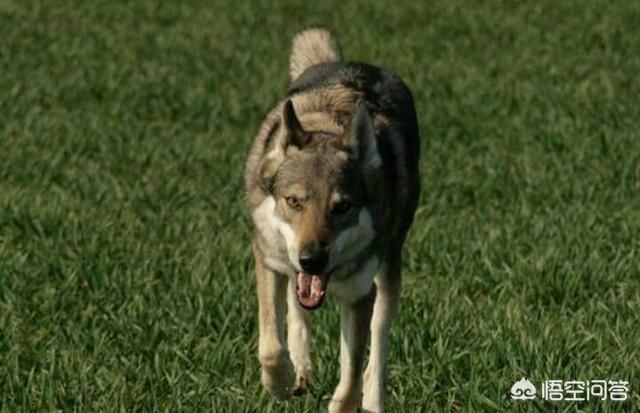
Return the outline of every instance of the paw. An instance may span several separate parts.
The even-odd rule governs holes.
[[[384,411],[383,405],[384,405],[382,398],[383,396],[383,389],[379,386],[372,383],[375,380],[370,380],[368,384],[363,387],[363,392],[362,413],[383,413]]]
[[[271,357],[265,357],[261,358],[261,363],[262,367],[261,378],[264,387],[279,400],[286,400],[290,398],[293,392],[296,378],[295,370],[287,352],[282,352]]]
[[[384,413],[384,409],[383,409],[382,405],[376,404],[371,404],[363,403],[362,409],[361,412],[364,413]]]
[[[329,413],[357,413],[358,409],[358,404],[351,401],[345,400],[332,399],[329,406]]]
[[[305,394],[309,389],[311,382],[311,364],[309,360],[295,360],[294,358],[294,363],[296,374],[295,384],[293,392],[293,396],[299,396]]]
[[[363,392],[362,413],[383,413],[384,411],[383,405],[384,387],[380,377],[376,377],[376,374],[372,372],[372,368],[368,365],[363,376]]]
[[[298,376],[297,378],[296,376],[296,382],[293,391],[293,395],[296,396],[301,396],[307,393],[307,392],[309,388],[309,384],[307,380],[303,377],[302,376]]]
[[[360,402],[360,394],[341,394],[342,392],[337,391],[334,395],[329,405],[329,413],[357,413]]]

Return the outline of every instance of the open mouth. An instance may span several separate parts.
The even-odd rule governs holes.
[[[324,298],[329,277],[328,275],[318,275],[299,272],[296,275],[297,288],[296,289],[297,297],[298,301],[302,307],[308,310],[315,310],[321,306]]]

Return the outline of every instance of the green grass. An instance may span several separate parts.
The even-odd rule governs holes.
[[[276,403],[259,385],[256,316],[249,222],[242,203],[242,164],[251,139],[268,107],[286,91],[288,49],[292,35],[306,24],[326,24],[334,30],[347,56],[397,70],[414,90],[421,125],[423,194],[406,253],[402,309],[393,327],[388,412],[631,412],[640,410],[640,5],[639,1],[410,1],[242,2],[222,0],[178,2],[140,1],[0,0],[0,412],[28,411],[315,412],[324,410],[338,375],[338,317],[335,302],[314,315],[315,384],[310,395],[285,404]],[[630,379],[632,399],[626,402],[514,402],[507,396],[512,383],[524,375],[537,384],[546,379]]]

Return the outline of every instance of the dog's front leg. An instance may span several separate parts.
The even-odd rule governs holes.
[[[371,323],[371,343],[369,361],[364,376],[363,407],[363,413],[383,413],[383,407],[385,391],[384,387],[387,374],[387,361],[389,342],[389,332],[392,319],[397,311],[400,295],[401,279],[400,264],[401,260],[399,253],[396,259],[383,267],[376,278],[377,291]]]
[[[285,325],[287,278],[265,267],[258,249],[254,248],[256,260],[256,270],[257,292],[259,304],[259,358],[262,369],[261,378],[263,384],[268,391],[281,400],[287,399],[291,395],[295,377],[294,369],[285,344]]]
[[[340,380],[332,398],[329,408],[329,413],[352,413],[357,412],[362,396],[362,373],[373,303],[376,288],[372,288],[371,292],[354,303],[345,302],[341,303],[341,335],[340,358]]]
[[[297,300],[295,279],[289,279],[289,289],[287,298],[288,308],[288,326],[287,331],[288,337],[288,346],[296,373],[296,380],[295,387],[293,391],[293,395],[302,395],[308,390],[311,380],[312,368],[309,351],[311,334],[310,317],[308,311],[301,307]]]

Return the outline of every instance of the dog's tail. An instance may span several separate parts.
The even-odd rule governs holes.
[[[343,60],[338,45],[333,38],[331,34],[327,29],[319,27],[305,29],[294,36],[292,49],[290,57],[290,73],[292,81],[299,77],[307,68],[316,64],[330,62],[335,62]]]

